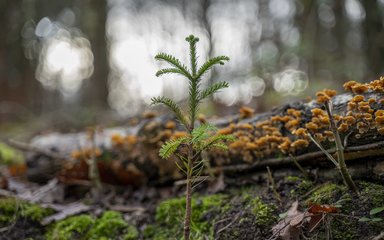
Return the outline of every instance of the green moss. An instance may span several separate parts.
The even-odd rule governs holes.
[[[22,163],[24,162],[24,158],[22,153],[19,151],[5,144],[0,142],[0,164],[4,164],[8,165],[16,163]]]
[[[157,208],[156,213],[156,225],[148,226],[145,231],[144,235],[146,239],[154,239],[158,240],[169,239],[176,239],[181,238],[183,230],[183,225],[185,209],[185,197],[180,198],[175,198],[163,201]],[[208,216],[210,212],[216,211],[220,211],[225,195],[216,194],[214,195],[199,197],[193,197],[192,200],[191,233],[191,239],[201,239],[212,238],[213,234],[213,222],[212,216],[217,214],[213,214]]]
[[[324,185],[316,191],[309,197],[308,202],[320,204],[330,204],[338,207],[343,216],[334,216],[331,220],[331,230],[333,239],[342,240],[347,239],[345,240],[359,239],[363,236],[367,238],[378,235],[383,230],[383,225],[372,222],[358,222],[358,218],[353,217],[350,215],[362,216],[369,215],[369,212],[373,207],[384,206],[384,186],[366,182],[358,182],[357,184],[360,190],[360,196],[355,198],[345,186],[339,186],[335,184],[330,184]],[[320,239],[325,239],[325,228],[318,228],[315,234],[321,236]]]
[[[306,193],[313,187],[313,183],[311,181],[295,176],[288,176],[285,178],[285,182],[291,185],[293,185],[293,187],[290,191],[290,196],[293,197],[299,197]]]
[[[87,239],[98,239],[101,237],[111,238],[115,236],[120,235],[128,226],[128,225],[122,218],[122,217],[121,213],[113,211],[107,211],[103,213],[103,214],[100,218],[95,221],[95,223],[90,230],[87,235]]]
[[[359,233],[357,232],[358,226],[358,222],[355,220],[338,218],[334,218],[331,225],[332,231],[332,235],[335,240],[350,240],[361,239],[361,237],[359,237]]]
[[[144,240],[145,239],[146,239],[150,238],[154,236],[156,232],[156,227],[154,225],[150,224],[151,225],[147,225],[143,231]]]
[[[327,183],[323,185],[322,185],[318,190],[314,191],[307,201],[311,203],[322,204],[333,204],[337,201],[339,196],[344,192],[346,192],[346,188],[345,186],[341,186],[331,183]]]
[[[139,233],[137,229],[135,228],[137,227],[132,226],[128,226],[127,232],[123,237],[124,240],[135,240],[139,238]]]
[[[48,240],[53,239],[51,240],[62,239],[64,240],[69,239],[81,239],[98,240],[103,239],[107,240],[112,239],[116,239],[133,240],[138,239],[139,234],[136,228],[127,224],[124,220],[121,213],[113,211],[106,211],[99,219],[95,219],[89,215],[81,215],[68,218],[55,224],[54,225],[47,235]]]
[[[78,216],[70,217],[63,220],[55,224],[54,225],[51,231],[48,232],[47,237],[48,240],[59,240],[84,239],[85,236],[88,231],[92,226],[94,224],[94,220],[91,216],[87,215],[80,215]]]
[[[259,197],[255,197],[249,200],[249,202],[252,212],[256,218],[256,224],[261,225],[268,226],[270,225],[277,220],[276,215],[275,217],[273,213],[275,209],[274,205],[264,203]]]
[[[294,183],[299,181],[302,179],[300,177],[296,176],[287,176],[286,178],[285,176],[285,181],[288,182],[294,182]]]
[[[43,208],[35,204],[28,203],[14,198],[0,198],[0,225],[5,225],[11,222],[16,221],[20,218],[26,218],[37,222],[41,221],[44,217],[48,216],[53,213],[52,209]]]
[[[361,196],[364,200],[368,208],[372,208],[377,207],[384,206],[384,186],[372,183],[364,182],[359,182],[358,185],[360,186],[361,192]]]

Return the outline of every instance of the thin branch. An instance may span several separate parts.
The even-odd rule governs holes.
[[[308,134],[308,136],[311,140],[327,157],[336,167],[337,168],[339,169],[339,164],[329,152],[323,148],[323,146],[310,134]]]
[[[276,189],[276,185],[272,174],[270,170],[269,166],[265,167],[267,168],[268,178],[271,185],[270,186],[273,193],[277,201],[278,200],[281,204],[282,202],[281,197],[279,193],[278,193]]]
[[[296,157],[291,154],[289,154],[289,155],[296,166],[302,173],[305,179],[309,179],[309,175],[307,171],[303,168],[297,160]]]

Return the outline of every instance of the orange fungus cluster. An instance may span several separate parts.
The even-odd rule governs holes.
[[[335,102],[336,91],[327,89],[317,92],[315,100],[307,103],[291,104],[277,110],[272,114],[256,115],[253,109],[248,107],[240,108],[238,117],[219,128],[218,134],[232,134],[237,140],[228,143],[229,152],[216,149],[210,151],[209,156],[212,162],[216,165],[231,164],[235,161],[254,162],[264,158],[276,157],[289,154],[302,154],[312,147],[317,149],[311,141],[308,135],[312,135],[317,141],[325,145],[334,141],[334,135],[330,128],[330,120],[334,121],[343,139],[346,136],[357,139],[361,138],[367,133],[378,136],[384,135],[384,98],[382,98],[384,91],[384,77],[369,83],[360,83],[353,81],[348,82],[343,85],[348,94],[341,95],[348,100],[342,102],[343,106],[338,105],[330,119],[324,107],[330,101]],[[111,135],[112,152],[123,160],[132,163],[133,159],[139,163],[133,167],[144,165],[144,160],[159,167],[158,176],[171,176],[179,172],[172,161],[163,160],[158,157],[158,151],[162,144],[170,139],[176,139],[188,135],[175,120],[160,120],[153,114],[146,114],[147,123],[140,129],[138,134],[124,136],[119,134]],[[73,152],[72,156],[77,159],[87,158],[92,154],[99,157],[102,153],[96,149],[93,153],[87,150]],[[207,121],[204,116],[200,116],[198,120],[202,123]],[[129,165],[132,170],[133,165]]]

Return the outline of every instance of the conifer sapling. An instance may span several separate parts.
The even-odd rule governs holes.
[[[229,61],[229,57],[225,56],[219,56],[210,59],[198,68],[197,63],[196,44],[199,40],[196,36],[190,35],[185,39],[189,44],[190,64],[190,68],[180,62],[181,61],[169,54],[161,53],[155,56],[156,60],[167,62],[172,67],[159,70],[156,74],[157,77],[165,74],[172,73],[180,75],[188,80],[188,84],[189,95],[187,116],[177,103],[171,99],[163,96],[151,98],[152,104],[162,104],[168,107],[175,115],[178,121],[183,125],[187,132],[187,136],[167,141],[160,149],[159,154],[162,158],[167,159],[174,155],[178,157],[179,161],[175,162],[178,167],[186,176],[186,208],[184,222],[184,239],[189,240],[190,236],[191,214],[191,196],[193,185],[202,172],[204,165],[201,155],[202,151],[214,148],[227,149],[226,141],[231,141],[235,138],[230,135],[225,135],[217,134],[217,128],[209,123],[203,124],[199,126],[194,125],[198,114],[199,104],[204,100],[220,90],[229,86],[225,81],[215,83],[202,90],[201,85],[202,76],[216,65],[223,65],[225,61]],[[180,147],[185,147],[187,150],[185,154],[178,151]]]

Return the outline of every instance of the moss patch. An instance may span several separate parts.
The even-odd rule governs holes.
[[[333,239],[346,240],[358,239],[367,238],[378,235],[384,228],[384,223],[370,222],[359,222],[358,219],[364,216],[369,216],[369,211],[376,207],[384,206],[384,186],[366,182],[356,182],[360,190],[360,196],[358,197],[351,195],[351,193],[344,185],[328,184],[324,185],[316,191],[308,198],[308,202],[320,204],[327,204],[338,207],[340,215],[330,215],[328,218],[330,225],[330,232],[332,233]],[[317,236],[323,236],[325,239],[326,230],[324,227],[320,227],[313,233]]]
[[[14,198],[0,198],[0,226],[4,226],[16,221],[21,218],[25,218],[35,222],[39,222],[45,217],[53,213],[53,210],[43,208],[35,204],[28,203]]]
[[[215,224],[215,228],[214,239],[268,239],[271,235],[271,228],[277,221],[277,207],[272,202],[268,204],[264,197],[259,195],[260,192],[265,192],[258,186],[251,186],[253,187],[248,187],[231,191],[231,198],[228,202],[227,207],[228,209],[219,216]]]
[[[24,163],[24,159],[23,154],[19,151],[1,142],[0,143],[0,164],[5,164],[7,165]]]
[[[285,185],[291,188],[290,189],[288,196],[291,198],[295,198],[300,197],[306,193],[313,187],[313,183],[309,180],[296,176],[287,176],[284,180],[284,185]]]
[[[269,226],[270,225],[278,219],[273,215],[274,210],[276,209],[273,205],[264,203],[261,199],[260,197],[252,197],[248,195],[247,197],[246,195],[246,200],[250,203],[248,203],[251,209],[251,211],[255,216],[256,218],[255,223],[259,225],[265,226]]]
[[[84,237],[86,232],[90,229],[94,222],[93,218],[88,215],[80,215],[78,216],[70,217],[66,219],[55,224],[54,225],[53,230],[48,232],[47,237],[48,240],[53,239],[51,240],[61,239],[65,240],[76,239],[80,239]]]
[[[307,202],[318,204],[335,204],[335,203],[343,192],[345,193],[346,192],[346,188],[347,187],[338,185],[331,183],[326,183],[321,186],[315,191],[314,191],[308,199]]]
[[[382,185],[371,183],[363,182],[359,182],[358,184],[361,190],[361,194],[368,208],[372,208],[384,206],[384,186]]]
[[[127,224],[123,219],[121,213],[113,211],[107,211],[99,218],[95,219],[89,215],[82,215],[71,217],[59,222],[54,224],[51,229],[46,236],[48,240],[86,239],[113,239],[134,240],[139,238],[139,234],[136,228]]]
[[[157,208],[156,213],[156,224],[147,226],[144,232],[145,239],[154,239],[158,240],[173,239],[180,239],[182,236],[185,207],[185,200],[183,196],[182,198],[174,198],[161,202]],[[215,194],[216,195],[192,197],[191,238],[192,239],[200,239],[213,238],[213,225],[215,216],[218,216],[221,208],[224,204],[225,195]]]

